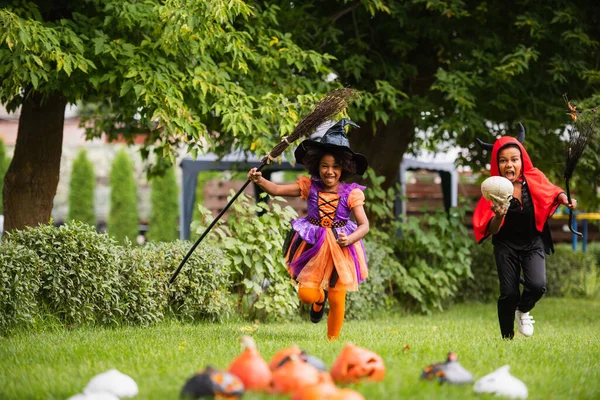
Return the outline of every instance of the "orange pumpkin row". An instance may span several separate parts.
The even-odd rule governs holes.
[[[305,354],[298,346],[294,346],[279,350],[267,364],[258,351],[255,342],[251,337],[243,336],[241,340],[244,347],[243,352],[233,360],[229,367],[228,372],[238,377],[243,383],[246,390],[279,394],[293,394],[293,400],[314,399],[332,400],[337,399],[358,400],[364,398],[359,393],[350,389],[340,389],[335,386],[334,382],[343,384],[356,383],[362,380],[382,381],[385,376],[385,366],[380,356],[373,352],[350,343],[346,344],[331,368],[331,374],[327,373],[324,363],[317,358]]]

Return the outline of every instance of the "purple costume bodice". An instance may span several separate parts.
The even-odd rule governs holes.
[[[318,194],[323,188],[322,182],[312,179],[307,200],[307,206],[308,216],[303,218],[296,219],[291,223],[294,230],[301,236],[304,241],[313,245],[317,243],[324,233],[325,228],[311,223],[308,217],[318,220],[320,217],[318,199]],[[340,197],[334,221],[346,221],[346,226],[335,228],[338,233],[342,232],[349,236],[357,227],[356,223],[350,220],[351,209],[348,205],[348,198],[351,191],[358,188],[363,191],[366,187],[355,183],[342,183],[338,186],[338,193]]]

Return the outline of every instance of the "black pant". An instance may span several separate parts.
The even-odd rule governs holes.
[[[499,280],[500,294],[498,301],[498,315],[502,338],[512,338],[514,334],[514,321],[516,309],[524,313],[530,311],[546,291],[546,276],[544,247],[541,237],[535,236],[531,243],[525,246],[520,246],[498,240],[494,241],[494,252]],[[522,295],[519,290],[521,269],[523,270],[524,282],[524,289]]]

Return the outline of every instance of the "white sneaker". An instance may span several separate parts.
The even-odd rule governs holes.
[[[518,330],[523,336],[529,337],[533,335],[534,329],[533,325],[535,322],[529,312],[523,313],[516,309],[516,317],[518,324]]]

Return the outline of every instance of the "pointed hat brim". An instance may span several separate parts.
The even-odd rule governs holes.
[[[295,149],[294,154],[296,162],[301,165],[304,165],[303,160],[309,148],[316,148],[324,151],[337,150],[343,150],[348,152],[352,155],[356,165],[356,175],[363,175],[368,167],[368,162],[366,157],[362,154],[355,152],[348,147],[326,143],[322,143],[318,141],[307,139],[300,143],[300,145]]]

